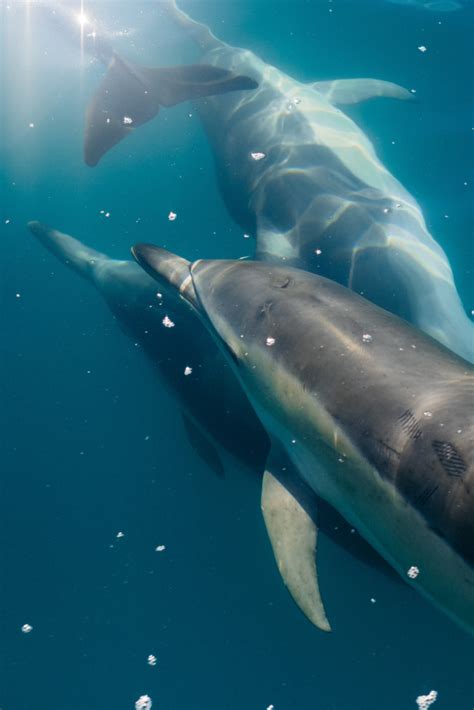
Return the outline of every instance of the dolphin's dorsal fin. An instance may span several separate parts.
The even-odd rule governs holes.
[[[254,80],[217,67],[202,64],[160,68],[143,67],[129,62],[114,54],[103,79],[92,98],[87,109],[86,118],[84,148],[84,158],[87,165],[95,166],[104,155],[134,129],[155,117],[162,106],[171,106],[184,101],[239,90],[246,90],[256,88],[257,84]]]
[[[187,415],[183,413],[183,421],[190,444],[203,461],[207,464],[216,475],[221,479],[225,477],[225,470],[219,454],[210,439],[205,435],[200,427]]]
[[[403,87],[391,82],[381,80],[366,78],[361,78],[357,79],[342,79],[331,81],[314,82],[312,86],[315,90],[324,95],[327,100],[334,104],[353,104],[377,97],[385,97],[403,100],[413,100],[414,96],[411,92]]]
[[[295,493],[281,476],[282,468],[275,461],[275,456],[271,454],[263,479],[261,505],[265,522],[279,571],[294,600],[306,617],[322,631],[331,631],[319,590],[316,565],[316,552],[318,531],[314,516],[309,513],[305,505],[295,497]]]

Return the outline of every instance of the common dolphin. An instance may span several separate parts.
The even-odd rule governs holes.
[[[172,271],[170,253],[149,245],[138,245],[132,249],[138,262],[161,282],[167,279],[198,312],[231,362],[272,443],[263,481],[262,509],[280,572],[294,599],[310,620],[322,630],[330,629],[319,591],[315,563],[317,527],[293,481],[300,481],[342,514],[398,573],[465,628],[474,633],[474,367],[404,321],[331,280],[293,268],[248,261],[198,261],[192,264],[177,257]]]
[[[156,281],[133,261],[114,259],[87,246],[76,238],[37,222],[30,222],[28,226],[37,239],[62,262],[94,285],[103,297],[122,330],[138,343],[151,360],[163,385],[171,392],[181,409],[184,425],[190,444],[207,465],[221,478],[225,473],[226,461],[224,452],[230,453],[251,474],[261,475],[270,447],[270,442],[238,380],[204,325],[172,288],[164,284],[158,289]],[[356,558],[386,574],[390,572],[385,563],[336,512],[332,507],[314,499],[310,503],[313,513],[319,507],[319,523],[322,531]],[[170,262],[170,275],[175,268],[175,257]],[[164,259],[160,268],[165,269]]]
[[[92,167],[98,164],[103,155],[135,129],[155,117],[162,107],[169,107],[184,101],[205,96],[252,89],[257,86],[255,80],[218,67],[202,64],[171,67],[146,67],[126,60],[115,51],[97,21],[83,12],[76,14],[61,6],[56,5],[49,7],[41,6],[42,11],[48,10],[50,18],[62,31],[74,39],[81,39],[82,49],[95,57],[107,67],[106,73],[87,107],[85,122],[84,157],[86,164]]]
[[[160,381],[176,398],[182,410],[183,422],[191,444],[214,472],[221,476],[225,473],[218,446],[231,453],[249,467],[265,459],[269,446],[267,437],[235,376],[206,330],[195,316],[173,293],[157,288],[156,282],[133,261],[114,259],[89,247],[74,237],[34,221],[28,223],[29,229],[40,242],[61,261],[94,285],[100,293],[123,331],[137,343],[150,358],[160,376]]]
[[[416,201],[380,161],[369,139],[353,120],[337,107],[380,96],[409,100],[413,94],[394,83],[372,79],[355,79],[302,83],[262,60],[251,51],[230,46],[216,38],[207,27],[195,21],[179,9],[172,0],[166,0],[159,5],[200,46],[202,62],[253,77],[259,84],[257,91],[204,99],[195,103],[214,152],[220,188],[229,211],[245,231],[256,234],[256,258],[290,264],[331,278],[365,296],[377,304],[410,321],[471,362],[474,358],[474,326],[467,317],[454,283],[453,273],[445,253],[428,231],[422,212]]]

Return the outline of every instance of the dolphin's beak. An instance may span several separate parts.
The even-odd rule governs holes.
[[[199,311],[200,309],[198,302],[191,275],[191,262],[164,249],[148,244],[138,244],[132,247],[131,252],[138,264],[151,276],[166,288],[171,287],[179,292],[179,294],[195,308]]]

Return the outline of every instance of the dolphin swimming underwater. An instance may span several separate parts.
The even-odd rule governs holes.
[[[161,283],[167,280],[193,306],[227,354],[272,443],[263,480],[262,509],[280,572],[297,604],[314,624],[325,631],[330,629],[319,591],[315,563],[317,527],[294,483],[298,480],[341,513],[399,574],[466,629],[474,633],[474,367],[410,325],[333,281],[294,268],[249,261],[198,261],[192,264],[176,256],[174,270],[170,253],[147,244],[133,247],[134,258]]]
[[[416,201],[379,160],[370,141],[353,120],[337,107],[378,96],[411,99],[412,93],[392,83],[370,79],[356,79],[302,83],[263,61],[251,51],[230,46],[216,38],[206,26],[195,21],[179,9],[172,0],[165,0],[159,4],[172,19],[202,50],[202,62],[253,77],[259,84],[257,91],[198,100],[196,106],[214,152],[220,188],[229,211],[242,229],[256,235],[257,259],[286,263],[333,279],[364,295],[368,299],[408,320],[468,360],[474,360],[474,328],[466,314],[455,286],[452,270],[445,253],[429,233],[421,210]]]
[[[121,328],[138,343],[152,361],[160,376],[160,380],[176,398],[181,408],[185,428],[192,445],[211,468],[222,477],[224,469],[217,443],[249,467],[265,459],[269,445],[266,435],[234,374],[210,336],[194,314],[171,292],[158,293],[157,283],[133,261],[114,259],[87,246],[71,236],[50,228],[38,222],[29,222],[29,229],[42,244],[59,259],[95,286],[103,297]],[[188,366],[193,371],[186,376],[185,371]]]
[[[91,19],[82,12],[77,15],[61,6],[54,5],[50,7],[40,6],[41,11],[49,10],[50,18],[63,32],[76,39],[80,36],[82,49],[94,56],[107,67],[107,71],[87,108],[85,121],[84,158],[87,165],[94,167],[111,148],[131,133],[134,129],[155,117],[162,107],[169,107],[184,101],[210,95],[253,89],[258,85],[253,79],[214,66],[203,64],[168,67],[146,67],[130,62],[117,54],[96,21]]]
[[[126,333],[138,343],[151,360],[162,382],[173,395],[181,408],[184,425],[190,444],[207,465],[220,477],[224,476],[226,462],[222,452],[230,453],[237,461],[254,474],[261,475],[270,447],[270,442],[237,378],[210,334],[197,316],[176,293],[174,288],[160,287],[161,298],[157,298],[157,282],[134,262],[113,259],[88,247],[73,237],[50,228],[38,222],[29,222],[29,229],[40,242],[61,261],[94,285],[103,297],[118,323]],[[319,521],[322,532],[359,560],[386,573],[391,571],[383,561],[340,517],[332,507],[314,499],[310,502],[313,509],[319,508]],[[162,320],[167,316],[175,327],[165,327]],[[170,275],[175,267],[176,259],[170,261]],[[191,367],[192,373],[185,375],[185,367]],[[163,259],[160,268],[165,269]]]

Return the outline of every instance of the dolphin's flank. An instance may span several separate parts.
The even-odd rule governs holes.
[[[193,305],[229,359],[272,442],[264,477],[262,509],[279,569],[299,608],[321,629],[329,630],[313,562],[318,537],[316,519],[306,505],[308,489],[337,509],[397,571],[408,582],[469,631],[474,632],[474,423],[473,418],[474,368],[428,336],[337,283],[296,269],[251,261],[199,261],[180,271],[172,268],[173,254],[138,245],[133,252],[149,273],[175,287]],[[407,574],[416,568],[420,574]]]

